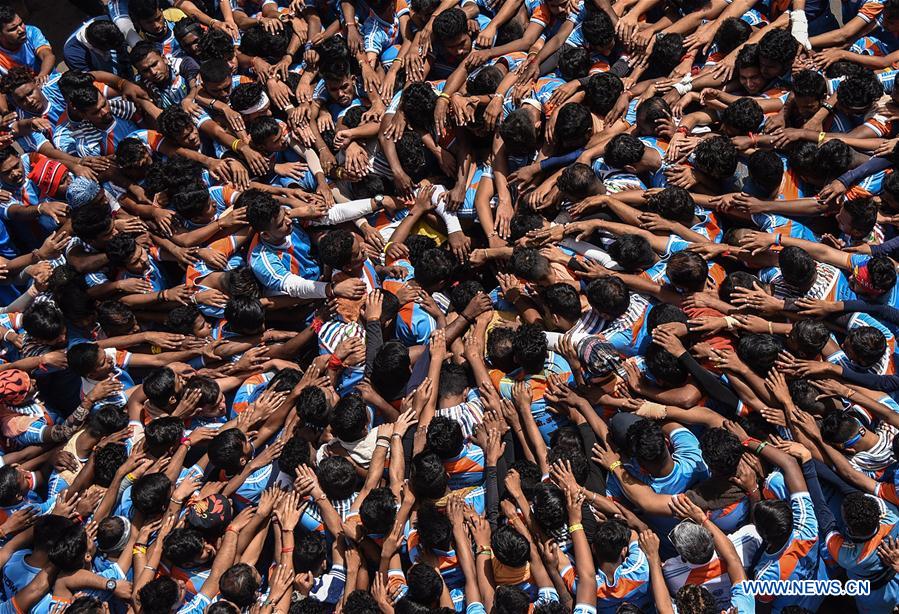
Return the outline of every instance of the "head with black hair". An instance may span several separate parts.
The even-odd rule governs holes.
[[[619,77],[609,72],[602,72],[591,75],[587,80],[584,86],[585,98],[584,103],[592,113],[604,117],[614,106],[624,89],[623,83]]]
[[[665,270],[670,283],[679,291],[690,292],[701,292],[707,284],[709,267],[708,262],[697,253],[688,251],[682,251],[674,254],[669,258]]]
[[[552,329],[566,331],[571,329],[581,316],[582,310],[579,293],[568,283],[560,282],[541,288],[540,295],[543,305],[544,319]]]
[[[626,313],[631,299],[630,292],[626,285],[618,278],[610,275],[593,280],[588,285],[585,292],[589,303],[594,310],[606,321],[612,321]]]
[[[700,448],[712,477],[725,478],[733,477],[736,473],[737,467],[743,452],[743,447],[738,437],[724,428],[712,428],[705,432],[700,440]]]
[[[229,34],[218,28],[208,28],[201,34],[197,44],[198,59],[202,62],[215,61],[225,62],[229,71],[229,76],[237,70],[236,49],[233,38]],[[207,83],[204,77],[204,88]],[[206,90],[211,94],[214,92]]]
[[[860,367],[868,368],[873,366],[882,360],[888,349],[887,339],[880,329],[870,326],[863,326],[850,330],[843,341],[842,348],[850,360]]]
[[[135,481],[132,487],[132,501],[135,508],[148,518],[155,518],[160,516],[167,508],[173,487],[171,480],[165,474],[157,472],[143,475]]]
[[[645,362],[648,373],[661,385],[666,388],[677,388],[682,386],[687,382],[688,374],[687,370],[675,356],[660,346],[652,344],[648,347],[645,353]]]
[[[444,585],[441,575],[430,565],[419,563],[415,563],[409,569],[406,575],[406,579],[408,588],[407,597],[415,602],[419,604],[430,606],[436,605],[440,598]]]
[[[548,533],[553,533],[563,529],[567,520],[567,503],[563,491],[554,484],[540,483],[534,488],[532,508],[534,517],[541,529]]]
[[[258,117],[271,115],[271,103],[263,104],[264,90],[258,81],[253,81],[239,84],[233,88],[229,95],[229,106],[235,111],[242,114],[245,123]],[[257,108],[259,109],[251,112],[248,110]]]
[[[179,146],[189,149],[198,150],[201,145],[199,133],[190,115],[178,105],[171,105],[166,107],[157,119],[157,127],[162,135]]]
[[[757,95],[761,93],[767,83],[767,79],[762,74],[760,68],[759,51],[758,44],[745,44],[738,53],[735,64],[737,74],[739,82],[748,95]]]
[[[230,476],[239,473],[249,459],[252,452],[252,446],[247,437],[240,429],[230,428],[221,431],[210,441],[207,452],[210,460],[214,465]]]
[[[614,563],[623,561],[627,554],[628,545],[630,541],[630,529],[624,524],[617,520],[607,520],[598,524],[594,533],[592,543],[596,564],[609,563]]]
[[[752,33],[752,27],[745,21],[737,17],[731,17],[721,22],[717,30],[713,39],[714,46],[721,54],[726,55],[747,41]]]
[[[499,134],[502,138],[504,144],[512,154],[526,155],[535,151],[539,143],[538,139],[540,135],[538,131],[538,127],[531,110],[525,108],[521,108],[513,111],[503,120],[499,127]]]
[[[316,475],[323,490],[329,499],[337,501],[349,499],[356,490],[357,477],[352,463],[345,458],[337,456],[323,458],[316,469]]]
[[[665,219],[679,223],[689,228],[693,225],[696,205],[689,191],[677,186],[669,186],[658,192],[648,196],[647,203],[647,210],[658,214]]]
[[[750,178],[753,184],[759,187],[762,193],[760,196],[767,197],[775,195],[779,192],[782,183],[785,170],[783,160],[778,154],[770,150],[758,149],[749,156],[747,164]]]
[[[593,122],[591,114],[587,107],[578,103],[567,103],[559,110],[555,125],[554,138],[558,148],[562,151],[571,151],[584,146],[592,136],[593,128]]]
[[[547,257],[540,253],[539,249],[533,247],[523,246],[516,246],[513,251],[509,264],[510,269],[514,275],[529,282],[538,284],[547,279],[551,272],[550,263]]]
[[[848,235],[854,240],[864,240],[874,229],[877,222],[878,206],[873,197],[864,197],[845,201],[836,217],[840,231]]]
[[[368,429],[369,416],[366,404],[359,394],[350,394],[341,398],[334,407],[330,417],[329,423],[333,435],[344,442],[354,442],[364,437]]]
[[[398,159],[403,170],[414,182],[418,182],[432,174],[430,163],[433,159],[419,134],[412,130],[406,130],[395,146]]]
[[[865,115],[883,94],[883,87],[878,79],[872,75],[855,75],[847,78],[841,82],[837,88],[837,107],[846,114],[857,117]]]
[[[94,248],[102,250],[116,232],[113,224],[112,213],[108,203],[104,202],[99,204],[93,203],[70,210],[70,217],[72,225],[72,233],[77,237]]]
[[[557,182],[557,188],[565,200],[577,202],[594,195],[605,194],[605,185],[599,179],[590,166],[579,162],[575,162],[564,169]],[[512,218],[514,223],[517,218],[519,222],[529,221],[533,218],[538,221],[540,225],[527,230],[538,229],[542,224],[542,218],[533,214],[519,213]],[[516,239],[509,237],[512,241]]]
[[[404,88],[400,99],[400,103],[407,121],[413,128],[421,130],[429,129],[433,122],[433,116],[437,99],[437,95],[431,85],[427,82],[415,82],[409,84]]]
[[[796,357],[807,360],[815,360],[823,350],[830,338],[830,332],[826,325],[821,320],[798,320],[787,337],[787,346],[790,352]]]
[[[369,533],[377,535],[386,535],[390,530],[395,520],[398,504],[396,497],[388,487],[373,488],[361,503],[359,513],[363,525]]]
[[[846,143],[838,139],[833,139],[826,142],[818,148],[815,157],[815,165],[816,175],[823,181],[829,181],[839,176],[848,170],[852,162],[853,155],[852,150]]]
[[[789,31],[773,29],[767,32],[758,43],[759,65],[762,76],[769,81],[789,73],[798,50],[798,43]]]
[[[542,328],[535,324],[524,324],[516,330],[513,342],[513,350],[516,361],[526,373],[531,374],[541,373],[548,356],[548,351],[546,337]]]
[[[649,64],[653,69],[652,74],[663,78],[668,76],[677,66],[681,61],[685,52],[684,39],[683,35],[677,33],[657,34],[649,59]]]
[[[413,456],[411,464],[409,482],[413,492],[417,498],[427,500],[436,500],[444,496],[447,490],[447,475],[443,463],[436,453],[428,449]]]
[[[371,378],[372,387],[382,395],[384,399],[393,400],[402,396],[411,375],[411,361],[408,348],[396,339],[384,344],[375,356]]]
[[[762,376],[766,376],[774,364],[783,347],[779,337],[769,334],[756,333],[741,336],[737,345],[737,354],[742,361],[750,367],[753,371]]]
[[[804,120],[810,119],[820,108],[827,94],[827,85],[824,76],[815,70],[805,69],[794,73],[792,77],[794,106],[798,117]]]
[[[764,119],[764,114],[760,105],[753,97],[742,97],[727,106],[721,113],[722,128],[726,137],[743,136],[759,131],[759,127]]]
[[[615,27],[610,17],[602,10],[588,10],[581,25],[582,35],[590,50],[605,56],[610,56],[616,42]]]
[[[730,179],[735,173],[737,166],[737,150],[729,138],[722,136],[715,136],[701,140],[694,150],[694,173],[698,171],[707,176],[712,180],[718,182]]]
[[[472,51],[472,40],[467,27],[468,18],[462,9],[455,7],[440,13],[434,18],[432,30],[438,53],[451,65],[457,65]]]
[[[93,454],[94,462],[94,483],[102,487],[109,487],[121,466],[126,462],[128,455],[124,444],[116,443],[110,443],[100,448],[95,449]]]
[[[801,292],[806,292],[814,283],[817,277],[817,267],[816,262],[807,251],[801,248],[792,246],[787,246],[779,253],[778,260],[784,282]]]

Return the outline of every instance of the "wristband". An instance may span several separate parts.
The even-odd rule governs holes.
[[[755,454],[761,454],[762,450],[768,445],[768,442],[762,441],[755,450]]]
[[[685,136],[689,134],[689,129],[685,126],[679,126],[675,131],[676,134],[681,134],[685,135]]]
[[[294,551],[294,548],[292,547],[288,548],[282,548],[281,551],[282,555],[284,553],[290,553]]]
[[[777,246],[781,246],[782,242],[782,235],[781,233],[777,233],[776,235],[775,233],[775,240],[774,245]]]
[[[623,464],[621,460],[616,460],[610,465],[609,470],[610,474],[612,472]]]
[[[822,131],[823,132],[819,132],[818,137],[817,144],[820,146],[823,142],[826,137],[826,133]]]
[[[181,446],[182,445],[186,445],[189,449],[191,447],[191,443],[189,437],[182,437],[180,441]]]
[[[569,535],[577,531],[583,531],[584,529],[583,524],[579,523],[575,524],[568,527],[568,531]]]
[[[757,439],[752,437],[749,437],[744,440],[741,443],[743,447],[749,448],[761,442]]]
[[[8,335],[13,332],[15,332],[11,329],[7,329],[4,333],[2,338],[3,342],[6,342],[8,339]]]
[[[329,358],[327,366],[329,370],[338,370],[343,367],[343,363],[341,359],[335,355],[333,355]]]
[[[483,547],[485,548],[480,548],[476,553],[476,555],[479,555],[486,554],[492,557],[493,553],[491,549],[487,547]]]

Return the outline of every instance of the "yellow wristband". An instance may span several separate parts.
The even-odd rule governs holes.
[[[571,525],[568,527],[568,531],[569,535],[577,531],[583,531],[584,529],[583,525],[580,523],[576,523],[578,524]]]
[[[819,132],[817,143],[818,145],[822,144],[826,136],[826,133],[822,131],[823,132]]]
[[[609,470],[610,474],[612,472],[623,464],[621,460],[615,460],[610,466]]]

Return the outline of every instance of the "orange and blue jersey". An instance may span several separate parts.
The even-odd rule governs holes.
[[[51,50],[50,45],[40,29],[31,25],[25,25],[26,40],[18,50],[12,51],[0,46],[0,74],[5,74],[14,68],[25,67],[36,73],[40,72],[42,62],[37,52],[42,49]]]
[[[790,494],[785,482],[783,475],[778,468],[769,474],[765,479],[761,489],[761,494],[764,499],[769,500],[779,499],[784,501],[788,500]]]
[[[553,37],[559,30],[562,25],[567,20],[567,15],[561,13],[553,14],[547,4],[547,3],[541,0],[525,0],[525,6],[529,15],[529,23],[540,25],[543,29],[540,36],[543,40],[547,40]]]
[[[236,392],[231,407],[231,413],[233,417],[244,412],[265,390],[270,380],[274,377],[274,373],[270,372],[265,372],[252,375],[245,379]]]
[[[271,245],[256,235],[251,243],[249,253],[249,264],[256,277],[269,295],[285,294],[284,285],[290,275],[296,275],[308,280],[317,280],[322,272],[317,262],[312,256],[312,246],[311,239],[298,223],[293,223],[291,232],[280,245]]]
[[[452,490],[483,484],[485,460],[484,451],[478,446],[472,443],[465,443],[459,454],[454,457],[442,460],[443,465],[448,475],[448,487]]]
[[[274,483],[277,476],[278,472],[274,470],[274,464],[270,463],[252,473],[241,485],[233,496],[236,508],[239,511],[249,506],[258,504],[263,491]]]
[[[151,154],[157,155],[164,159],[165,157],[161,151],[161,147],[165,141],[165,137],[158,131],[147,129],[141,129],[127,136],[130,138],[135,138],[142,142],[148,149]]]
[[[545,394],[549,375],[559,375],[565,384],[572,384],[574,380],[570,366],[563,356],[554,352],[548,352],[543,371],[537,374],[528,374],[520,368],[505,375],[498,371],[491,372],[491,377],[502,398],[512,399],[512,389],[515,383],[522,381],[529,382],[532,393],[531,411],[537,426],[545,442],[549,445],[551,435],[559,428],[568,424],[568,420],[563,416],[549,412],[545,398]]]
[[[643,470],[635,460],[629,458],[624,466],[632,476],[647,485],[656,493],[674,495],[684,492],[695,484],[709,477],[709,472],[701,452],[697,437],[686,428],[676,428],[668,437],[672,451],[673,469],[667,476],[656,477]],[[670,516],[651,515],[647,514],[644,519],[660,535],[666,536],[678,521]],[[606,495],[622,503],[630,502],[615,475],[610,475],[606,485]],[[662,544],[663,548],[670,551],[670,545],[666,539]]]
[[[856,597],[856,601],[859,611],[888,614],[899,600],[899,579],[889,565],[885,565],[877,553],[877,548],[886,539],[894,539],[899,536],[899,520],[895,507],[876,497],[870,497],[876,502],[880,509],[879,527],[873,537],[863,542],[859,542],[848,539],[836,531],[831,531],[825,538],[825,545],[830,556],[844,569],[850,579],[868,580],[870,584],[870,594]]]
[[[389,48],[401,42],[402,36],[400,21],[401,17],[410,15],[410,8],[405,0],[394,0],[395,8],[390,21],[383,19],[377,11],[369,7],[366,14],[357,13],[356,18],[361,22],[360,33],[363,37],[364,49],[366,53],[372,53],[380,57]]]
[[[664,561],[662,568],[664,578],[671,594],[675,594],[685,584],[701,586],[708,590],[715,599],[718,611],[730,608],[732,583],[726,564],[715,553],[708,562],[695,564],[685,560],[680,555]],[[754,527],[751,523],[735,533],[728,535],[728,539],[732,542],[744,566],[750,565],[762,541]]]
[[[895,373],[895,336],[887,327],[871,314],[855,312],[851,315],[846,325],[847,333],[855,329],[868,327],[875,328],[882,333],[886,341],[886,349],[881,357],[874,363],[866,367],[860,365],[852,361],[845,352],[841,349],[826,357],[827,361],[859,372],[883,375],[889,375]]]
[[[596,572],[597,592],[597,614],[613,614],[625,602],[649,612],[653,603],[650,588],[650,567],[645,555],[639,547],[635,534],[632,533],[625,560],[617,567],[611,579],[598,567]],[[572,593],[576,593],[577,583],[576,570],[570,564],[561,573],[564,582]]]
[[[607,321],[594,309],[583,315],[573,329],[575,333],[583,332],[589,335],[601,335],[623,355],[628,356],[636,355],[636,349],[640,344],[645,331],[645,319],[650,308],[650,301],[642,295],[631,291],[628,307],[624,314],[611,321]]]
[[[42,94],[46,100],[46,107],[38,114],[32,113],[20,107],[16,107],[16,113],[20,119],[39,117],[47,119],[55,125],[66,111],[67,105],[58,85],[61,74],[52,74],[41,88]]]
[[[541,77],[535,83],[533,87],[521,100],[521,105],[527,104],[536,108],[542,112],[546,118],[553,112],[554,107],[548,104],[549,100],[554,92],[561,86],[565,84],[564,80],[553,77]],[[521,107],[516,105],[510,96],[504,99],[502,113],[504,119],[513,111]]]
[[[779,551],[773,553],[763,552],[755,570],[755,580],[827,580],[826,566],[821,563],[821,555],[818,534],[818,522],[809,492],[798,492],[791,495],[790,500],[793,523],[793,530],[786,543]],[[791,596],[759,595],[756,600],[771,604],[772,609],[776,612],[789,605],[798,605],[811,611],[816,611],[823,600],[823,595]]]
[[[862,179],[848,189],[844,196],[844,200],[855,200],[880,194],[883,189],[883,185],[886,179],[891,173],[893,169],[887,169],[877,172]]]
[[[167,567],[162,563],[160,571],[174,580],[183,582],[185,594],[184,598],[185,602],[191,601],[200,591],[204,582],[205,582],[211,572],[211,568],[188,568],[176,566]]]
[[[407,346],[420,345],[426,344],[433,330],[437,329],[437,322],[431,315],[427,313],[421,305],[413,301],[400,306],[395,325],[397,338]],[[384,289],[395,294],[408,280],[414,277],[414,269],[407,259],[401,259],[389,264],[401,266],[407,270],[406,280],[385,279],[381,285]]]
[[[13,205],[28,207],[35,207],[43,202],[58,199],[47,196],[42,197],[38,185],[29,176],[33,167],[44,158],[42,154],[31,152],[19,157],[22,167],[24,178],[22,183],[17,185],[0,180],[0,188],[11,193],[12,198],[6,202],[0,203],[0,220],[8,224],[11,231],[23,249],[37,249],[45,238],[60,226],[47,215],[40,215],[35,219],[23,220],[9,219],[9,208]]]
[[[114,155],[117,145],[140,128],[128,118],[117,117],[114,112],[112,122],[107,128],[98,128],[87,122],[75,122],[68,120],[59,126],[53,135],[53,142],[56,147],[64,152],[77,157],[84,157]]]
[[[132,354],[124,350],[117,350],[113,348],[106,348],[102,350],[112,362],[113,367],[110,377],[123,385],[123,389],[95,402],[92,407],[92,411],[107,405],[121,406],[127,404],[128,396],[125,392],[135,385],[127,370]],[[82,376],[81,397],[82,401],[86,396],[99,382]]]

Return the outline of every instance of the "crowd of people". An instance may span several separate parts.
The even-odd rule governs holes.
[[[890,614],[899,605],[899,284],[899,137],[899,0],[843,0],[839,20],[824,0],[110,0],[54,49],[27,17],[0,5],[0,614],[453,614],[735,614],[834,611]]]

